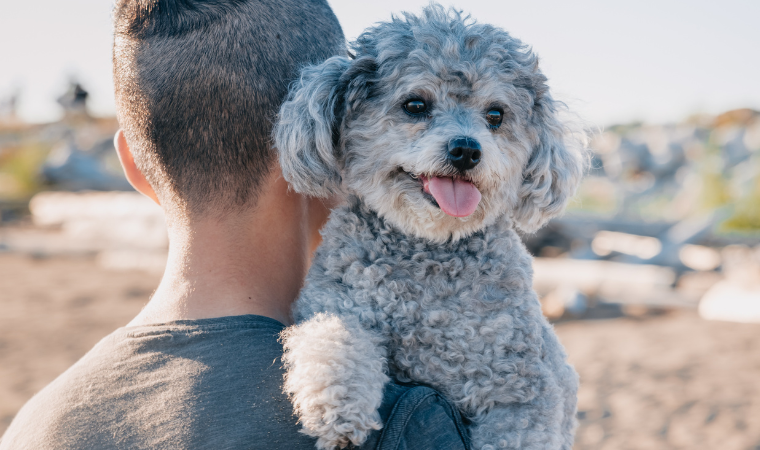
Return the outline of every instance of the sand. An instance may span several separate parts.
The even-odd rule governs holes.
[[[580,426],[575,449],[692,449],[751,450],[760,449],[760,325],[751,325],[703,321],[693,312],[680,311],[636,319],[626,317],[600,320],[570,321],[557,324],[556,329],[581,377],[579,404]],[[5,430],[23,403],[78,359],[100,339],[129,321],[145,303],[160,279],[156,274],[110,271],[97,266],[92,258],[40,258],[0,253],[0,434]]]
[[[575,448],[615,450],[632,449],[731,449],[751,450],[760,449],[760,325],[754,325],[704,321],[693,312],[680,312],[639,320],[623,318],[608,320],[562,323],[555,327],[581,379],[579,398],[579,413],[581,425],[577,435]]]

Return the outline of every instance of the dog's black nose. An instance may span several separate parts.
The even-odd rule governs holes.
[[[449,141],[448,146],[448,153],[447,158],[454,167],[461,171],[469,170],[475,167],[480,161],[482,154],[480,144],[474,139],[467,137],[458,137]]]

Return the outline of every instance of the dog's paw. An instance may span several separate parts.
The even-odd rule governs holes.
[[[377,410],[381,404],[384,386],[389,379],[385,372],[385,354],[380,338],[362,328],[358,323],[332,315],[318,314],[309,320],[286,329],[281,336],[285,351],[283,361],[286,369],[284,390],[290,397],[303,428],[302,432],[318,439],[317,446],[322,449],[344,448],[350,443],[357,446],[363,443],[371,431],[380,429],[382,425]]]

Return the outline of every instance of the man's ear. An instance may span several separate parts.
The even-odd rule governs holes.
[[[560,214],[569,200],[575,193],[585,168],[584,147],[582,133],[574,135],[557,117],[558,106],[548,93],[537,98],[533,111],[533,126],[538,137],[538,141],[523,172],[523,182],[519,192],[519,203],[514,215],[516,225],[522,230],[529,233],[535,232],[550,219]]]
[[[299,79],[292,86],[287,100],[281,106],[273,135],[284,177],[296,192],[315,197],[328,197],[340,190],[341,178],[340,171],[341,157],[339,145],[342,122],[347,110],[366,98],[368,88],[367,75],[374,70],[374,59],[364,57],[353,61],[345,57],[335,56],[318,65],[304,68]]]
[[[126,177],[130,184],[139,192],[148,197],[160,205],[160,203],[154,190],[141,171],[137,168],[130,148],[126,140],[123,130],[119,129],[114,138],[114,145]]]

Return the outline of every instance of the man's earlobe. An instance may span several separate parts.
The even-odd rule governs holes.
[[[114,138],[114,145],[126,177],[130,184],[139,192],[148,197],[160,205],[160,203],[154,190],[141,171],[137,167],[132,153],[122,129],[119,129]]]

